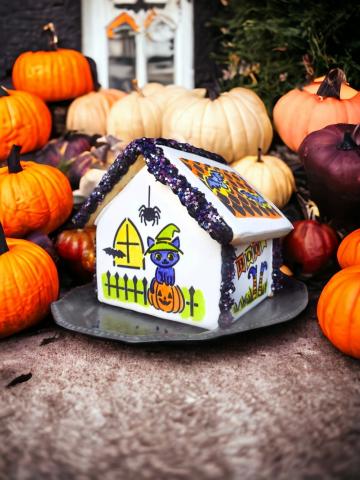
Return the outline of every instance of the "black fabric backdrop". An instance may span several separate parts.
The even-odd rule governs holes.
[[[0,0],[0,80],[10,76],[13,63],[18,55],[23,51],[40,49],[43,44],[44,40],[42,33],[42,26],[51,21],[55,23],[60,41],[60,46],[67,48],[81,49],[81,0]]]

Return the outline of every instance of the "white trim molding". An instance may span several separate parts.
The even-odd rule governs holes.
[[[122,11],[126,11],[137,20],[138,28],[135,35],[135,44],[136,54],[135,63],[136,77],[140,86],[144,85],[148,80],[146,49],[146,36],[152,36],[161,35],[161,29],[156,30],[156,23],[166,24],[168,32],[172,30],[174,39],[174,83],[192,89],[194,85],[194,39],[193,16],[193,0],[164,0],[165,7],[153,9],[155,13],[153,24],[147,25],[144,21],[147,12],[141,11],[135,13],[131,8],[121,9],[118,1],[116,8],[113,0],[82,0],[82,49],[84,54],[94,59],[97,65],[99,81],[104,88],[109,87],[109,60],[108,41],[106,30],[108,26]]]

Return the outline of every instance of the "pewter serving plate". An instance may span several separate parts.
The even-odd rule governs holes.
[[[284,288],[272,298],[268,298],[236,321],[229,328],[223,329],[219,328],[211,331],[188,325],[157,318],[153,316],[132,311],[100,303],[96,298],[93,284],[89,284],[73,289],[51,306],[52,313],[56,323],[64,328],[88,335],[130,343],[173,342],[191,342],[208,340],[268,326],[288,321],[294,318],[304,310],[308,302],[308,294],[306,286],[301,282],[294,279],[288,278]]]

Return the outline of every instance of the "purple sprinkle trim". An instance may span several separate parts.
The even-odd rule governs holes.
[[[235,279],[235,261],[236,257],[235,248],[231,245],[222,245],[222,266],[221,275],[220,300],[219,304],[220,310],[220,314],[218,322],[220,328],[229,328],[233,321],[233,317],[231,313],[231,309],[234,303],[234,300],[232,294],[235,290],[234,277]]]
[[[279,270],[283,263],[281,240],[277,238],[273,240],[273,261],[272,284],[272,289],[273,293],[280,291],[284,286],[284,281],[287,277]]]

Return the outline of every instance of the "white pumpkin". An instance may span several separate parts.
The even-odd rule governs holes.
[[[248,156],[232,163],[231,165],[237,172],[263,195],[279,208],[285,207],[295,189],[295,180],[292,171],[285,162],[274,156],[260,154],[262,153],[260,148],[257,156]]]
[[[178,98],[190,94],[194,94],[200,97],[200,98],[204,98],[206,94],[206,89],[201,88],[190,90],[184,87],[176,85],[163,85],[159,83],[153,82],[145,85],[141,90],[145,96],[150,97],[156,101],[160,108],[164,111],[167,106],[173,101]]]
[[[202,98],[195,92],[181,96],[168,103],[163,116],[162,133],[163,137],[190,143],[197,147],[203,148],[223,156],[228,163],[247,155],[255,155],[259,146],[266,152],[271,144],[273,133],[271,123],[264,104],[261,100],[252,90],[239,87],[219,95],[215,98]]]
[[[127,95],[123,92],[115,89],[102,89],[97,92],[91,92],[75,99],[70,105],[67,113],[66,124],[67,130],[85,133],[91,135],[95,134],[106,135],[107,118],[112,105],[119,99]]]
[[[157,102],[152,96],[147,97],[140,91],[134,91],[125,97],[117,101],[112,107],[109,114],[107,124],[107,133],[120,139],[127,143],[137,138],[144,137],[157,137],[161,136],[162,117],[162,111]]]

